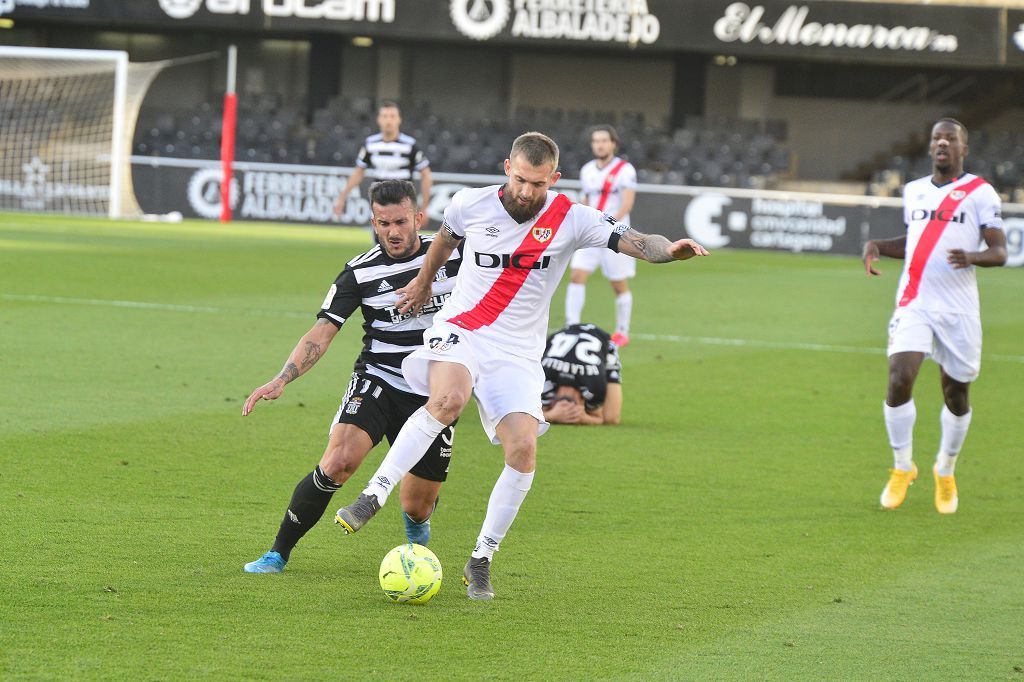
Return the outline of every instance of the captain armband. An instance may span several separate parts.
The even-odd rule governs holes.
[[[610,235],[607,247],[617,253],[620,252],[618,247],[621,236],[631,229],[627,224],[617,224]]]

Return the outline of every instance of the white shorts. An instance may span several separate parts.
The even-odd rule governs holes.
[[[908,308],[896,308],[889,324],[888,356],[902,352],[923,352],[941,366],[945,373],[958,382],[967,383],[975,380],[979,376],[981,361],[982,335],[980,316],[967,314],[945,313]]]
[[[424,332],[424,345],[405,358],[402,367],[404,378],[414,390],[425,394],[429,393],[429,368],[431,361],[445,361],[461,364],[469,370],[473,381],[473,389],[484,430],[493,444],[501,443],[495,431],[498,424],[507,414],[519,412],[529,414],[538,420],[538,436],[543,435],[550,425],[544,420],[541,400],[545,375],[540,362],[513,355],[481,339],[473,333],[446,322],[438,321]]]
[[[636,261],[633,257],[613,251],[604,247],[596,247],[578,250],[573,255],[570,267],[592,273],[599,267],[606,278],[612,281],[619,281],[634,277],[636,272]]]

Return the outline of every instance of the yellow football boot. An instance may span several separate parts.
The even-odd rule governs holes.
[[[915,463],[911,471],[905,471],[897,469],[890,469],[890,477],[888,482],[882,492],[880,500],[882,507],[886,509],[896,509],[902,504],[906,496],[907,490],[917,477],[918,471]]]
[[[944,514],[951,514],[956,512],[958,507],[958,496],[956,483],[954,475],[943,476],[938,473],[936,468],[932,467],[935,481],[935,505],[938,512]]]

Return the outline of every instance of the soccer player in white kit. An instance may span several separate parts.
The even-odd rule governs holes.
[[[617,132],[611,125],[597,125],[590,129],[590,144],[594,158],[581,168],[580,177],[582,191],[579,203],[593,207],[610,215],[620,222],[629,224],[629,215],[635,201],[637,174],[632,164],[616,155],[619,143]],[[565,305],[566,326],[580,324],[586,293],[586,281],[599,266],[615,292],[616,324],[611,340],[620,348],[628,344],[632,310],[632,296],[627,280],[636,274],[636,260],[629,255],[600,247],[578,250],[571,259],[570,282],[567,287]]]
[[[416,279],[399,291],[400,312],[417,311],[430,297],[430,284],[451,251],[462,247],[463,259],[456,286],[424,336],[424,345],[403,361],[403,374],[412,387],[430,393],[426,405],[408,419],[373,478],[354,503],[337,511],[336,520],[349,534],[357,531],[383,506],[392,490],[442,430],[460,415],[472,393],[477,399],[482,425],[493,443],[503,445],[505,466],[491,493],[484,523],[463,575],[470,599],[491,599],[490,565],[494,554],[511,525],[532,484],[536,462],[536,438],[547,430],[540,401],[545,377],[540,361],[545,347],[550,301],[575,249],[602,246],[659,264],[708,254],[706,250],[690,238],[671,242],[663,236],[642,234],[591,207],[577,205],[550,189],[559,178],[557,145],[545,135],[533,132],[518,136],[504,165],[508,181],[503,185],[464,189],[454,195],[438,237],[434,240]]]
[[[1007,256],[999,196],[985,180],[962,170],[968,150],[966,128],[955,119],[941,119],[933,126],[929,148],[934,173],[908,183],[904,189],[904,218],[908,234],[894,239],[868,241],[863,250],[864,267],[869,275],[881,274],[872,265],[882,255],[906,260],[897,291],[896,308],[889,325],[889,382],[883,410],[895,464],[881,496],[882,507],[895,510],[904,500],[908,489],[918,475],[912,459],[912,433],[917,414],[911,391],[924,358],[930,356],[941,366],[941,381],[945,402],[941,415],[941,443],[933,469],[936,507],[941,514],[957,512],[958,496],[954,475],[955,461],[967,434],[972,414],[968,397],[969,384],[979,375],[982,339],[978,290],[974,267],[1004,266]]]

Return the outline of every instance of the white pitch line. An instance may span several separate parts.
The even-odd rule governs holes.
[[[291,311],[276,311],[245,308],[241,309],[225,308],[210,306],[200,306],[102,299],[90,299],[34,295],[11,294],[3,293],[0,297],[7,300],[63,304],[100,306],[193,313],[202,313],[242,315],[252,315],[282,317],[298,317],[307,318],[312,317],[311,313],[298,313]]]
[[[64,304],[101,306],[178,312],[301,318],[309,318],[312,314],[286,311],[229,308],[101,299],[93,299],[2,293],[0,297],[6,300]],[[879,348],[796,342],[780,342],[749,339],[634,333],[631,337],[640,340],[724,346],[763,348],[769,349],[878,355],[884,354],[884,349]],[[993,354],[985,354],[985,358],[989,360],[1024,364],[1024,356]]]

